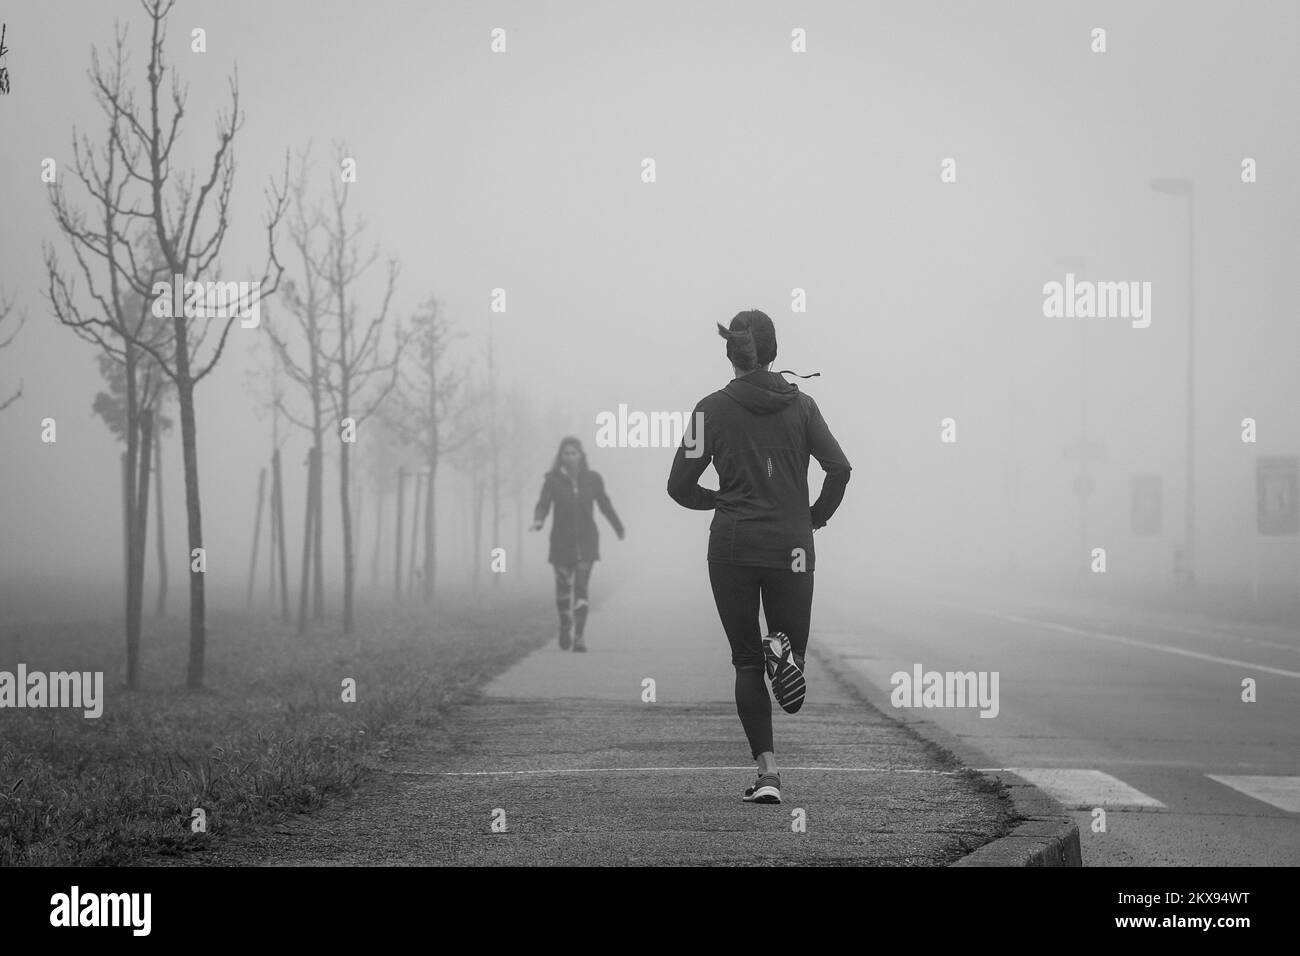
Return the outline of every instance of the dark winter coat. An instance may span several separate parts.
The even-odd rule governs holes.
[[[546,473],[535,511],[535,522],[542,522],[554,504],[554,515],[550,539],[549,563],[571,566],[580,561],[594,561],[599,558],[597,529],[593,514],[593,502],[599,505],[601,511],[621,539],[625,530],[605,491],[603,480],[598,472],[587,470],[578,473],[576,486],[563,471]]]
[[[813,529],[826,525],[840,504],[851,472],[850,465],[813,399],[773,371],[757,370],[740,377],[700,401],[693,412],[703,412],[702,455],[687,458],[685,441],[676,451],[667,485],[668,494],[682,506],[697,510],[714,510],[707,556],[709,561],[787,569],[792,568],[794,548],[804,549],[807,572],[814,569]],[[815,457],[826,473],[819,499],[809,507],[807,474],[810,456]],[[720,487],[716,492],[696,484],[711,461],[717,471]]]

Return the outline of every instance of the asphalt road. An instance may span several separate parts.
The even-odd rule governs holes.
[[[1300,865],[1300,629],[1234,622],[1203,615],[1133,611],[1081,600],[995,600],[982,593],[912,592],[897,583],[866,583],[853,609],[821,602],[813,635],[887,697],[893,673],[914,670],[1000,672],[998,716],[982,719],[975,708],[913,708],[901,713],[923,730],[930,721],[987,757],[983,768],[1012,768],[1071,808],[1080,830],[1084,865]],[[1256,702],[1243,702],[1243,678],[1256,680]],[[1098,831],[1097,807],[1105,811],[1105,832]]]

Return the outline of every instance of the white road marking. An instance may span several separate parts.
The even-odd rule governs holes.
[[[1207,661],[1296,679],[1300,679],[1300,672],[1197,652],[1178,647],[1114,635],[975,607],[949,604],[945,602],[935,601],[946,606],[983,614],[1016,623],[1036,626],[1072,634]]]
[[[1159,629],[1170,630],[1223,640],[1239,640],[1273,649],[1300,653],[1300,646],[1280,643],[1229,631],[1212,631],[1169,624],[1153,625]]]
[[[1088,809],[1100,806],[1133,806],[1166,808],[1162,802],[1101,771],[1080,769],[1000,768],[1017,775],[1046,792],[1067,807]]]
[[[1209,778],[1230,787],[1255,799],[1262,801],[1286,812],[1300,813],[1300,777],[1248,775],[1249,776],[1206,774]]]

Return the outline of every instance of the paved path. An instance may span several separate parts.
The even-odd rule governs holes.
[[[229,864],[829,864],[928,865],[950,863],[1005,829],[1005,800],[964,776],[946,756],[836,683],[813,656],[809,658],[809,701],[797,717],[774,711],[785,804],[775,806],[744,805],[739,796],[754,774],[735,708],[727,647],[702,574],[697,581],[684,580],[668,596],[639,594],[629,586],[607,594],[596,581],[586,655],[560,651],[554,640],[490,683],[480,697],[456,709],[420,746],[377,766],[373,781],[355,796],[262,833],[183,860],[188,863]],[[654,681],[654,702],[642,700],[647,677]]]

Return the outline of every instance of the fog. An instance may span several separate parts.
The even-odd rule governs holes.
[[[1300,454],[1300,332],[1293,287],[1300,242],[1299,9],[1293,4],[1058,4],[662,3],[650,4],[182,2],[173,14],[165,53],[190,90],[176,165],[203,169],[235,66],[246,123],[234,141],[237,171],[221,276],[253,278],[264,261],[263,188],[283,171],[284,154],[313,144],[319,191],[327,192],[335,140],[358,160],[348,208],[366,221],[366,239],[402,262],[392,312],[404,322],[432,294],[463,333],[451,355],[483,366],[490,320],[498,381],[525,394],[540,423],[532,447],[502,450],[527,475],[523,515],[504,502],[499,544],[511,558],[499,587],[548,586],[545,534],[519,535],[563,434],[579,436],[629,532],[621,543],[603,523],[598,587],[703,588],[708,513],[683,511],[664,492],[673,448],[598,447],[595,418],[604,411],[685,412],[733,377],[714,324],[756,307],[776,322],[780,368],[820,377],[792,380],[814,397],[854,468],[842,508],[816,538],[820,594],[841,593],[886,575],[938,585],[1003,578],[1072,583],[1101,547],[1114,586],[1170,589],[1186,512],[1189,202],[1152,189],[1153,178],[1189,180],[1195,189],[1195,572],[1206,585],[1293,592],[1300,575],[1297,537],[1256,534],[1256,458]],[[0,415],[0,578],[11,597],[39,578],[74,596],[121,585],[121,446],[90,408],[101,384],[93,348],[57,323],[46,300],[42,242],[74,264],[51,215],[41,161],[52,156],[74,203],[90,204],[70,175],[73,128],[100,143],[104,130],[85,75],[92,46],[109,50],[115,18],[130,27],[132,81],[142,88],[147,23],[135,3],[21,3],[5,8],[11,93],[0,97],[0,281],[28,321],[0,358],[0,401],[22,382],[22,397]],[[222,362],[197,388],[198,450],[210,587],[238,604],[248,572],[258,477],[272,450],[269,420],[257,401],[269,352],[264,329],[234,329]],[[1045,316],[1045,284],[1075,280],[1150,284],[1149,320]],[[472,581],[466,478],[450,462],[439,469],[439,569],[448,588]],[[307,436],[294,428],[284,445],[289,579],[296,592]],[[179,563],[187,552],[179,428],[162,442],[169,554]],[[362,423],[353,458],[364,483],[358,581],[369,586],[375,527],[370,469],[379,439]],[[325,525],[327,595],[335,603],[341,565],[335,447],[327,441]],[[1147,536],[1131,530],[1133,478],[1162,477],[1160,529]],[[1089,462],[1084,534],[1076,485],[1081,419],[1100,456]],[[360,290],[364,315],[382,294],[377,271]],[[263,327],[287,320],[275,297],[263,307]],[[184,606],[183,563],[171,573],[174,607]],[[792,29],[806,29],[807,53],[791,52]],[[194,27],[206,30],[207,52],[189,50]],[[41,442],[43,419],[57,420],[57,442]],[[495,27],[506,29],[507,52],[489,49]],[[493,289],[507,290],[506,312],[491,312]],[[1242,182],[1244,159],[1255,159],[1258,181]],[[1242,441],[1244,418],[1256,421],[1257,441]],[[1092,52],[1096,27],[1106,29],[1106,52]],[[655,160],[655,182],[643,182],[644,158]]]

